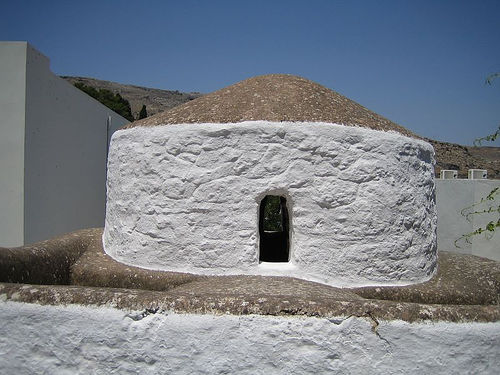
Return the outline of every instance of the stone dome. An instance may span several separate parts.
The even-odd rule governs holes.
[[[282,74],[270,74],[250,78],[208,94],[156,115],[128,124],[125,128],[171,124],[194,123],[236,123],[246,121],[264,120],[274,122],[321,122],[363,127],[386,131],[395,131],[408,136],[415,137],[413,133],[401,126],[383,117],[342,95],[319,84],[298,76]]]

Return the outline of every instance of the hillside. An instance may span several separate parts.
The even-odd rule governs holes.
[[[464,146],[456,144],[437,141],[435,140],[425,139],[434,146],[436,157],[436,176],[439,176],[440,169],[453,169],[459,171],[459,178],[467,178],[468,169],[487,169],[488,173],[488,178],[493,179],[500,179],[500,147],[478,147]]]
[[[60,77],[73,84],[79,82],[96,89],[106,89],[119,94],[124,98],[129,101],[133,117],[138,119],[138,115],[143,105],[146,105],[148,116],[150,116],[194,99],[202,95],[196,92],[187,93],[176,91],[165,90],[129,85],[83,77],[75,77],[64,76]]]
[[[165,111],[201,96],[199,92],[185,93],[177,91],[163,90],[123,84],[83,77],[62,77],[72,84],[79,82],[97,89],[107,89],[119,94],[124,98],[128,100],[131,106],[133,116],[137,119],[140,109],[144,103],[147,107],[147,111],[149,116]],[[435,150],[437,163],[436,168],[436,176],[438,176],[441,169],[454,169],[459,170],[459,178],[467,178],[467,169],[487,169],[489,178],[496,179],[500,179],[500,147],[473,147],[438,141],[430,139],[425,139],[432,144]]]

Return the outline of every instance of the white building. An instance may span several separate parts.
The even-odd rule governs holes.
[[[111,142],[108,167],[108,190],[104,245],[107,253],[121,262],[146,268],[205,274],[246,274],[287,275],[339,286],[408,284],[429,280],[436,268],[436,220],[433,149],[431,145],[414,137],[405,129],[330,90],[303,78],[284,75],[270,75],[248,79],[132,125],[115,133]],[[263,210],[268,196],[280,197],[283,216],[281,239],[263,229]]]
[[[0,246],[6,247],[23,245],[80,228],[102,226],[104,222],[106,162],[108,140],[112,132],[128,121],[51,72],[48,59],[26,42],[0,42]]]

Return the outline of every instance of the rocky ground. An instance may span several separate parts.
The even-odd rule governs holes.
[[[128,100],[131,105],[133,116],[137,117],[142,105],[146,105],[149,116],[162,112],[202,96],[202,94],[197,92],[187,93],[177,91],[163,90],[123,84],[83,77],[61,77],[72,83],[79,82],[97,89],[106,89],[120,93],[121,96]],[[429,139],[425,139],[433,145],[436,153],[436,176],[439,176],[440,169],[454,169],[459,171],[459,178],[467,178],[467,173],[468,169],[487,169],[488,173],[488,178],[495,179],[500,179],[500,147],[474,147],[466,146]]]

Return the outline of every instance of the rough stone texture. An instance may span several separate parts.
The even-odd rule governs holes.
[[[239,289],[231,290],[231,282],[226,284],[223,276],[204,284],[196,282],[191,290],[190,284],[186,284],[177,290],[163,291],[74,286],[10,284],[0,284],[0,306],[3,301],[22,302],[46,305],[63,305],[74,304],[90,306],[106,306],[128,311],[141,311],[145,314],[160,311],[181,313],[246,315],[250,314],[279,316],[332,317],[367,317],[375,322],[381,320],[400,320],[410,322],[440,321],[459,322],[496,322],[500,320],[500,307],[496,305],[454,305],[428,304],[382,300],[370,300],[361,298],[351,292],[340,289],[322,289],[320,285],[316,288],[302,284],[302,279],[269,280],[265,276],[250,285],[258,285],[257,293],[245,285],[245,277],[232,280],[238,283]],[[278,285],[288,284],[288,289],[296,288],[295,292],[260,293],[267,283]],[[209,289],[215,285],[214,290]]]
[[[219,115],[219,119],[231,122],[256,119],[280,121],[286,119],[296,121],[307,121],[305,114],[314,115],[315,120],[349,124],[349,113],[342,114],[342,107],[335,105],[334,97],[340,97],[339,102],[348,103],[353,113],[366,113],[358,121],[370,119],[376,126],[378,120],[389,125],[390,121],[373,113],[344,97],[323,87],[301,78],[287,75],[268,75],[244,81],[236,85],[238,92],[242,89],[241,98],[235,98],[235,90],[224,89],[211,95],[207,101],[202,104],[198,102],[146,121],[137,123],[132,126],[142,125],[146,126],[164,122],[194,122],[201,111],[216,108],[218,113],[225,111],[225,115]],[[500,147],[471,147],[429,139],[424,139],[434,146],[436,162],[435,173],[438,178],[441,169],[458,169],[460,178],[467,178],[467,169],[487,169],[489,178],[500,179]],[[82,77],[62,77],[72,83],[79,81],[98,89],[109,89],[120,94],[131,103],[132,111],[136,118],[143,104],[147,104],[147,111],[150,116],[170,109],[202,95],[198,93],[183,93],[122,84]],[[311,100],[321,95],[313,92],[319,87],[323,93],[323,100]],[[266,102],[276,104],[268,105],[264,111],[256,111],[255,105],[266,106]],[[313,107],[329,103],[327,97],[331,97],[330,105],[319,109]],[[259,101],[255,101],[256,97],[252,91],[258,90]],[[289,90],[297,89],[294,94],[284,90],[284,86]],[[271,85],[273,80],[280,80],[281,84]],[[293,101],[293,104],[284,104],[284,100]],[[281,110],[286,105],[287,114]],[[281,97],[273,100],[272,95]],[[233,104],[223,104],[230,100]],[[323,113],[320,118],[318,111]],[[268,84],[263,83],[267,80]],[[287,84],[282,83],[286,80]]]
[[[410,286],[380,288],[376,287],[369,287],[350,289],[355,293],[365,298],[433,304],[443,304],[500,305],[500,262],[469,255],[440,251],[439,254],[438,271],[434,277],[427,282]]]
[[[400,288],[389,287],[348,289],[342,289],[294,278],[259,276],[201,276],[170,272],[153,271],[125,265],[114,260],[104,253],[100,239],[102,228],[77,232],[35,245],[47,252],[65,254],[61,244],[66,241],[68,253],[78,243],[87,243],[86,252],[67,270],[71,273],[65,277],[73,286],[11,284],[0,284],[0,300],[55,305],[77,304],[84,305],[109,306],[125,310],[152,311],[174,311],[178,313],[286,315],[330,317],[349,316],[367,317],[375,322],[381,320],[427,321],[478,322],[494,322],[500,320],[500,276],[498,272],[499,263],[468,255],[446,254],[439,257],[439,270],[435,278],[427,283]],[[8,257],[0,257],[0,269],[16,268],[20,263],[28,271],[36,270],[44,256],[44,252],[38,252],[27,261],[23,255],[23,247]],[[51,258],[55,269],[66,264],[63,256]],[[8,281],[7,274],[0,273],[0,281]],[[12,249],[1,249],[0,254]]]
[[[286,296],[317,297],[317,301],[327,296],[340,300],[348,300],[359,299],[356,295],[369,299],[376,299],[429,304],[458,305],[500,305],[500,263],[475,256],[440,252],[438,259],[438,271],[432,279],[424,283],[400,287],[372,287],[341,289],[295,278],[262,276],[203,276],[191,274],[156,271],[125,265],[106,255],[96,234],[86,251],[71,268],[71,283],[75,285],[156,290],[160,291],[165,290],[185,291],[189,294],[199,297],[206,295],[245,295],[249,293],[259,296],[280,295]]]
[[[436,219],[433,174],[433,150],[427,143],[392,132],[382,132],[369,129],[322,123],[291,123],[246,122],[237,124],[194,124],[134,128],[115,132],[111,143],[108,165],[108,195],[104,241],[106,253],[125,263],[153,269],[210,274],[269,274],[293,276],[340,286],[414,283],[429,279],[434,271],[436,262]],[[287,267],[276,266],[270,270],[259,264],[258,212],[261,199],[269,193],[286,196],[291,223],[291,262]]]
[[[199,279],[199,275],[176,272],[170,272],[154,271],[136,267],[130,267],[111,258],[104,252],[102,242],[102,229],[100,229],[98,238],[93,238],[88,244],[87,251],[71,266],[70,283],[76,285],[109,287],[116,288],[142,289],[162,291],[171,289],[182,284]]]
[[[96,239],[100,240],[101,236],[101,229],[86,229],[60,236],[44,241],[22,247],[10,248],[0,248],[0,281],[36,284],[68,284],[70,280],[70,268],[73,264],[87,249],[90,243],[95,242]]]
[[[281,74],[272,74],[250,78],[219,90],[169,110],[125,126],[127,128],[139,126],[152,126],[168,124],[197,123],[234,123],[246,121],[261,120],[277,122],[318,122],[335,123],[352,126],[358,126],[387,131],[392,130],[408,136],[416,136],[407,129],[371,111],[357,103],[327,88],[309,80],[297,76]]]
[[[140,122],[131,126],[143,125],[148,126],[157,123],[161,123],[160,118],[168,121],[181,120],[181,122],[193,122],[197,117],[196,112],[217,106],[218,111],[226,110],[226,115],[219,118],[226,119],[233,118],[233,122],[238,118],[246,120],[259,119],[271,119],[260,115],[261,112],[255,110],[256,101],[252,99],[253,94],[247,84],[251,85],[254,90],[260,89],[259,97],[275,95],[288,95],[286,99],[295,101],[293,105],[287,105],[288,113],[280,113],[279,106],[268,106],[267,117],[272,114],[277,122],[294,114],[294,121],[304,121],[305,116],[300,113],[316,114],[318,110],[310,109],[306,111],[298,109],[303,107],[319,105],[318,101],[314,102],[310,100],[319,94],[310,95],[315,84],[302,78],[286,75],[268,75],[237,83],[237,89],[244,85],[245,98],[234,99],[234,90],[229,91],[224,97],[225,88],[216,94],[214,93],[205,104],[195,103],[160,116],[151,120]],[[500,179],[500,147],[478,147],[471,147],[424,138],[424,140],[432,144],[436,155],[435,177],[439,177],[440,169],[456,169],[459,173],[459,178],[467,178],[467,169],[488,169],[488,178]],[[201,96],[201,93],[186,93],[128,85],[82,77],[61,77],[72,83],[80,82],[98,89],[109,89],[120,94],[131,103],[133,116],[137,116],[143,104],[147,104],[147,111],[150,116],[165,111]],[[284,83],[273,88],[271,84],[269,89],[262,82],[268,80],[288,79],[287,89],[297,88],[298,92],[292,95],[279,89]],[[331,110],[330,115],[323,115],[323,121],[342,123],[342,116],[334,114],[342,111],[339,107],[332,104],[321,111]],[[333,92],[329,95],[337,95],[350,105],[354,109],[358,105],[358,114],[367,110],[337,93]],[[376,118],[385,123],[392,122],[371,112],[371,116],[367,114],[364,119],[369,118],[376,122]],[[255,103],[246,107],[241,112],[239,118],[234,112],[244,103]],[[223,100],[231,100],[237,102],[230,105],[221,105]],[[328,89],[317,85],[326,93]],[[303,86],[314,85],[308,89]],[[275,103],[283,100],[275,99]],[[347,114],[343,118],[350,118]]]

